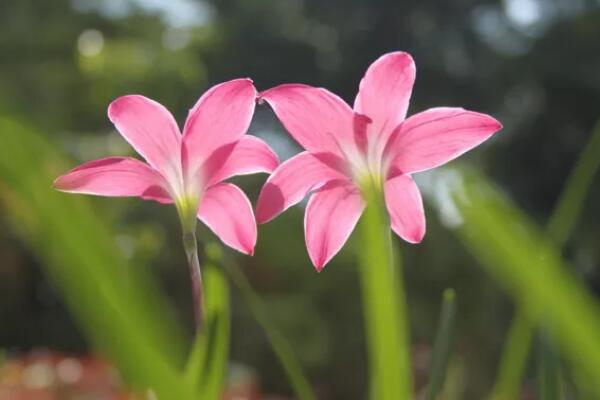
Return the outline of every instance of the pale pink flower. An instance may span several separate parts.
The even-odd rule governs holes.
[[[108,109],[108,116],[121,134],[148,163],[129,157],[110,157],[85,163],[57,179],[54,184],[60,191],[106,196],[135,196],[163,203],[175,203],[183,224],[194,227],[196,217],[205,223],[225,244],[248,255],[253,253],[257,235],[256,224],[251,204],[245,194],[237,186],[223,181],[233,176],[261,172],[271,172],[278,164],[277,157],[267,144],[257,137],[246,135],[255,107],[256,91],[250,79],[237,79],[214,86],[204,94],[190,111],[181,135],[176,121],[167,109],[155,101],[139,95],[130,95],[121,97],[111,103]]]
[[[403,52],[394,52],[382,56],[370,66],[361,82],[353,109],[336,95],[324,89],[298,84],[281,85],[261,93],[259,98],[269,103],[278,117],[294,139],[306,150],[281,164],[267,181],[260,194],[257,207],[257,219],[259,223],[267,222],[311,193],[304,219],[306,244],[310,258],[318,271],[337,253],[350,236],[365,206],[360,187],[369,179],[382,189],[393,231],[408,242],[417,243],[423,239],[425,232],[425,218],[421,196],[411,174],[440,166],[480,144],[501,128],[501,124],[490,116],[458,108],[432,108],[405,119],[415,77],[415,65],[410,55]]]

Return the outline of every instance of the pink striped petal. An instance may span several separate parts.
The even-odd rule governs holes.
[[[260,99],[267,101],[292,137],[305,149],[311,152],[329,152],[342,157],[343,153],[342,147],[353,137],[353,113],[351,109],[344,101],[334,94],[322,88],[318,88],[300,84],[284,84],[268,90],[260,94]]]
[[[223,146],[215,151],[206,161],[202,166],[202,170],[207,186],[213,185],[229,178],[233,176],[257,173],[261,172],[270,173],[278,166],[279,160],[277,156],[267,144],[256,136],[244,135],[241,139],[236,142]]]
[[[421,242],[425,234],[426,227],[424,210],[422,200],[419,189],[412,178],[408,175],[399,175],[386,181],[384,190],[386,205],[390,216],[392,228],[396,234],[408,242],[413,243],[417,243]]]
[[[110,157],[85,163],[56,179],[53,187],[65,192],[88,194],[102,196],[126,197],[135,196],[155,200],[162,203],[167,203],[171,201],[169,195],[165,189],[166,183],[160,175],[148,165],[133,158],[119,157]]]
[[[122,135],[149,164],[170,179],[178,179],[181,162],[181,136],[176,122],[170,112],[162,105],[141,95],[128,95],[116,99],[109,105],[108,112],[109,119],[113,122],[117,129]]]
[[[365,206],[359,191],[355,186],[343,181],[333,181],[324,186],[314,193],[309,200],[304,219],[306,244],[310,258],[319,273],[323,268],[340,249],[345,243],[354,229]]]
[[[252,207],[248,199],[241,189],[234,185],[229,183],[221,183],[211,187],[204,193],[198,211],[198,218],[205,224],[227,245],[243,253],[253,255],[257,237],[257,229]]]
[[[501,128],[502,124],[490,116],[462,109],[441,107],[430,109],[412,116],[403,123],[398,132],[397,137],[391,140],[387,151],[392,159],[392,166],[405,173],[411,173],[430,169],[441,165],[459,156],[480,144]]]
[[[256,99],[256,91],[250,79],[237,79],[216,85],[203,94],[190,111],[183,130],[184,142],[182,155],[185,169],[191,174],[195,174],[198,167],[216,151],[222,146],[236,142],[245,134],[249,127],[254,112]]]
[[[368,133],[370,141],[374,141],[381,150],[394,130],[405,118],[408,108],[416,73],[415,65],[411,56],[404,52],[394,52],[383,55],[370,66],[360,84],[359,92],[355,100],[354,109],[357,113],[365,115],[371,119]]]
[[[334,155],[317,155],[306,152],[302,152],[282,163],[268,179],[260,193],[257,206],[257,219],[258,223],[264,223],[274,218],[285,210],[301,201],[310,191],[318,188],[332,180],[347,180],[346,176],[337,168],[342,161]]]

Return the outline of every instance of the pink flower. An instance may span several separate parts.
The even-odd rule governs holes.
[[[266,143],[256,137],[246,135],[255,107],[256,91],[250,79],[239,79],[216,85],[204,94],[190,111],[182,135],[175,120],[166,108],[154,101],[139,95],[124,96],[112,102],[108,109],[108,116],[122,135],[148,163],[127,157],[110,157],[85,163],[57,179],[54,184],[60,191],[107,196],[134,196],[163,203],[175,203],[184,226],[195,227],[196,216],[204,223],[226,244],[235,249],[248,254],[253,253],[257,235],[255,218],[249,200],[237,186],[223,181],[235,175],[272,171],[278,164],[277,157]]]
[[[408,242],[417,243],[423,239],[425,232],[425,218],[421,195],[410,174],[440,166],[480,144],[501,128],[501,124],[490,116],[458,108],[432,108],[405,119],[416,71],[411,55],[403,52],[394,52],[382,56],[370,66],[360,84],[353,110],[341,99],[325,89],[296,84],[281,85],[263,92],[259,97],[268,102],[293,138],[306,150],[281,164],[267,181],[260,194],[257,207],[257,219],[259,223],[267,222],[312,192],[305,214],[305,237],[309,255],[318,272],[339,251],[353,230],[365,206],[360,187],[368,181],[379,187],[383,192],[393,231]]]

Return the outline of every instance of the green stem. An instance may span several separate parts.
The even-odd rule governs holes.
[[[546,226],[546,232],[556,245],[562,247],[573,230],[583,208],[584,201],[592,181],[600,166],[600,119],[594,127],[591,137],[581,154],[569,177]],[[535,328],[535,324],[529,320],[529,313],[520,306],[509,329],[509,334],[500,364],[499,374],[491,396],[493,400],[512,399],[512,394],[517,393],[525,371],[525,367]]]
[[[204,300],[201,269],[198,256],[197,241],[194,228],[194,230],[184,230],[183,237],[183,242],[189,269],[191,282],[194,307],[194,312],[196,324],[197,332],[199,332],[203,326],[205,313],[204,306]]]
[[[394,262],[393,252],[389,224],[381,191],[373,185],[363,188],[363,194],[368,205],[360,223],[360,230],[362,242],[360,262],[360,275],[362,287],[370,370],[370,399],[385,400],[412,399],[412,377],[410,365],[410,357],[409,336],[407,324],[407,314],[400,266]]]

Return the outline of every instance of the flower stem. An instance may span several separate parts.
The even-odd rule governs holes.
[[[413,398],[408,326],[404,291],[400,266],[395,264],[389,225],[381,191],[373,184],[363,188],[363,195],[368,204],[360,224],[362,247],[360,251],[360,275],[362,287],[370,369],[370,398],[380,400],[409,399]]]
[[[201,269],[198,256],[197,241],[195,233],[195,230],[184,230],[183,237],[183,242],[189,269],[191,281],[194,307],[194,312],[197,331],[200,331],[203,325],[205,312],[204,307],[204,300]]]

